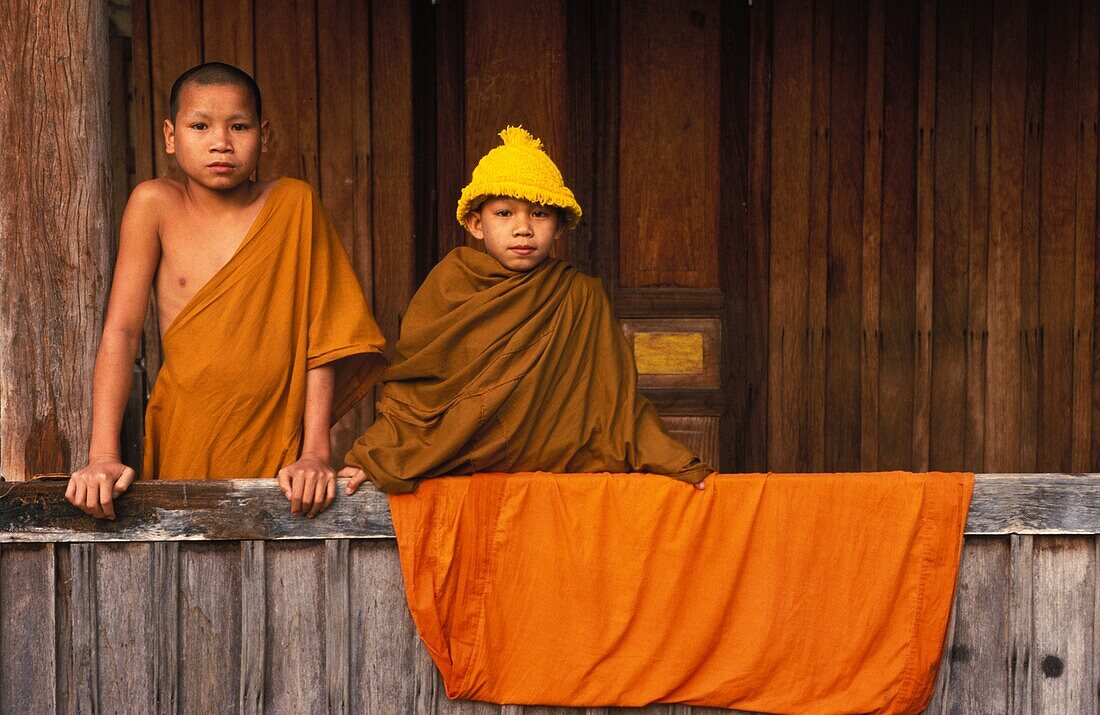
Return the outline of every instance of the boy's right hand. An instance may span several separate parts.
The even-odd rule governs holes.
[[[351,495],[355,493],[360,485],[367,481],[367,476],[364,471],[356,467],[350,466],[346,466],[338,472],[337,477],[349,477],[350,479],[346,489],[346,495]]]
[[[133,469],[121,463],[116,456],[93,458],[88,465],[72,474],[65,495],[67,500],[75,506],[93,517],[115,519],[113,499],[127,490],[137,475]]]

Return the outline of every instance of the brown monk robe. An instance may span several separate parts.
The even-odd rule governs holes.
[[[367,306],[354,271],[311,186],[285,177],[275,186],[233,257],[201,288],[162,334],[164,361],[147,407],[143,478],[169,479],[274,477],[279,469],[295,461],[300,450],[307,370],[333,363],[336,370],[332,414],[334,422],[367,393],[384,367],[384,339]]]
[[[347,454],[346,463],[362,469],[377,487],[391,493],[411,492],[420,478],[488,472],[651,472],[696,484],[714,470],[664,431],[655,409],[636,389],[636,372],[631,355],[599,281],[581,273],[565,262],[551,258],[530,272],[511,272],[490,256],[464,246],[451,252],[431,273],[415,295],[404,318],[394,363],[383,376],[384,388],[375,420]]]

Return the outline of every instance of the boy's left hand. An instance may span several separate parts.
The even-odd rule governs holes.
[[[277,477],[280,489],[291,503],[291,514],[304,514],[308,519],[330,507],[336,497],[336,477],[334,471],[327,461],[313,455],[305,454],[295,462],[279,471]]]

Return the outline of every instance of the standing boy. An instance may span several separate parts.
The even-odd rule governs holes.
[[[376,419],[346,456],[349,495],[367,478],[386,492],[410,492],[421,478],[482,472],[654,472],[698,485],[714,470],[665,432],[653,406],[637,392],[635,364],[599,281],[550,256],[554,242],[581,219],[581,209],[552,160],[543,152],[541,142],[517,126],[500,132],[504,143],[481,159],[459,201],[456,218],[485,248],[485,253],[458,247],[436,266],[414,297],[403,320],[395,361],[386,374]]]
[[[258,88],[251,76],[230,65],[210,62],[185,72],[173,85],[164,133],[167,154],[174,154],[185,177],[182,183],[165,177],[145,182],[134,189],[124,214],[111,296],[95,368],[93,391],[93,423],[88,465],[73,474],[66,495],[71,503],[96,517],[114,518],[113,498],[127,489],[136,473],[120,461],[119,433],[151,288],[154,284],[164,359],[147,408],[143,478],[181,479],[277,476],[293,512],[312,516],[327,507],[335,497],[335,477],[330,464],[330,425],[367,392],[384,366],[383,339],[367,307],[354,273],[313,189],[291,178],[262,182],[252,179],[269,137]]]

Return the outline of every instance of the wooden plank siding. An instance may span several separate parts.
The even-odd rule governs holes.
[[[256,70],[274,135],[261,175],[291,174],[317,184],[387,336],[394,339],[408,299],[434,260],[466,240],[451,219],[454,197],[504,124],[523,124],[542,137],[587,210],[582,228],[557,251],[602,277],[621,315],[633,318],[714,318],[721,321],[721,375],[707,390],[648,390],[661,411],[675,420],[710,420],[721,470],[961,469],[1016,472],[1100,470],[1100,359],[1093,347],[1100,316],[1097,226],[1098,8],[1086,0],[965,2],[937,0],[759,0],[750,5],[686,1],[673,6],[561,0],[502,12],[500,0],[444,0],[431,6],[415,2],[279,0],[258,13],[250,2],[135,0],[134,11],[135,179],[171,172],[159,135],[171,78],[196,60],[223,59]],[[333,453],[339,456],[373,416],[369,401],[335,428]],[[145,359],[152,377],[158,364],[155,323],[150,323]],[[498,27],[501,16],[534,29],[521,40]]]

